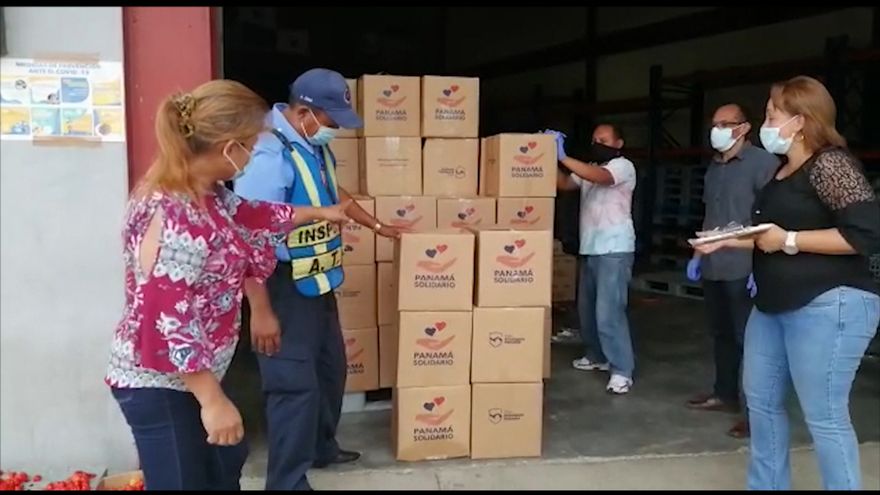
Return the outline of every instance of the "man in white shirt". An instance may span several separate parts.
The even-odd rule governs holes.
[[[591,157],[585,162],[566,156],[564,149],[565,134],[554,131],[546,131],[556,136],[559,161],[566,171],[559,170],[558,188],[568,190],[580,189],[581,196],[580,215],[580,277],[577,298],[582,340],[586,345],[585,356],[572,362],[576,369],[588,371],[612,371],[606,390],[618,394],[628,393],[633,383],[634,358],[627,315],[628,286],[631,279],[635,247],[635,233],[632,218],[632,198],[636,183],[636,171],[633,163],[622,155],[623,137],[619,129],[612,124],[599,124],[592,134]]]

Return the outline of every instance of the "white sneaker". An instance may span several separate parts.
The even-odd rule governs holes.
[[[629,392],[631,387],[633,384],[633,380],[622,375],[612,374],[612,375],[606,387],[606,391],[616,394],[625,394]]]
[[[610,367],[608,363],[595,363],[591,361],[586,357],[582,357],[573,361],[572,366],[576,369],[583,371],[608,371]]]
[[[579,340],[572,329],[568,328],[562,328],[559,332],[551,337],[551,342],[556,343],[563,343],[572,342],[576,340]]]

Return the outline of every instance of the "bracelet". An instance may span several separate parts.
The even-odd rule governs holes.
[[[373,230],[376,232],[378,232],[383,226],[384,225],[380,222],[378,222],[374,225]]]

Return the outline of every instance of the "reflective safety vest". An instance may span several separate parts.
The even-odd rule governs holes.
[[[292,266],[291,275],[298,290],[305,296],[317,297],[333,290],[341,284],[344,278],[342,266],[343,247],[342,240],[338,225],[323,220],[299,227],[288,235],[286,243]],[[326,145],[322,147],[324,161],[323,174],[320,162],[313,154],[297,143],[292,143],[278,130],[272,130],[273,134],[284,144],[284,153],[286,160],[294,167],[295,177],[293,185],[287,192],[287,202],[296,206],[309,205],[313,207],[331,206],[338,203],[337,181],[335,171],[335,159]]]

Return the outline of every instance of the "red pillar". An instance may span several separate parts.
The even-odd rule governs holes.
[[[218,12],[213,7],[123,7],[123,14],[125,83],[126,89],[127,138],[130,186],[134,185],[149,167],[155,152],[154,117],[159,104],[163,98],[172,93],[187,90],[216,77],[218,46],[213,22]]]

